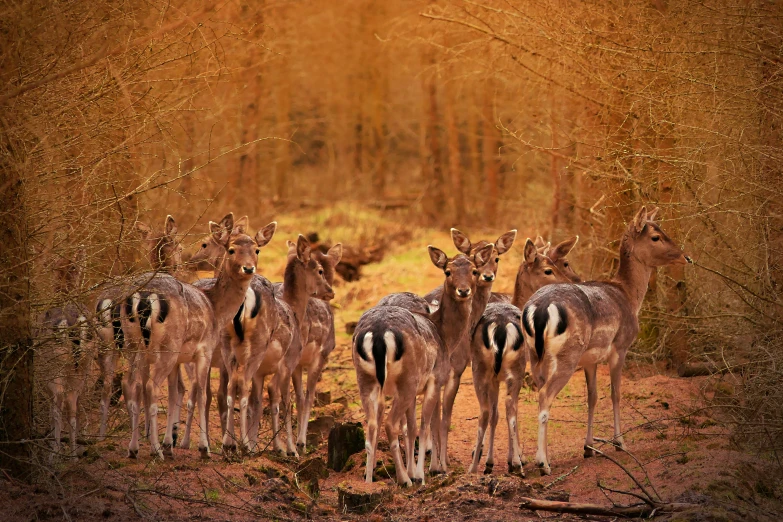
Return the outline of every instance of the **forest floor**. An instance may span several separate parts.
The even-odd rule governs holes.
[[[537,425],[537,395],[526,388],[521,392],[518,417],[526,477],[506,473],[507,432],[502,388],[493,475],[467,475],[476,434],[479,409],[468,367],[457,397],[449,441],[450,473],[428,477],[425,485],[402,489],[388,475],[391,456],[382,440],[376,470],[378,486],[391,496],[366,515],[339,512],[337,486],[363,490],[365,451],[353,455],[348,468],[319,479],[317,495],[307,483],[302,463],[319,458],[326,462],[327,443],[324,439],[298,460],[267,452],[247,458],[223,458],[215,405],[210,426],[212,460],[200,461],[194,440],[191,450],[177,449],[173,460],[160,461],[151,458],[144,439],[137,460],[127,459],[128,423],[124,407],[114,407],[109,438],[89,445],[82,459],[42,463],[38,480],[32,486],[0,477],[0,520],[128,520],[260,520],[524,520],[580,518],[521,509],[521,497],[586,502],[604,505],[634,503],[634,497],[602,492],[597,483],[612,489],[639,493],[639,489],[618,466],[603,456],[584,460],[582,448],[586,429],[586,388],[582,372],[576,373],[558,397],[551,413],[549,440],[552,475],[542,477],[533,464]],[[631,355],[625,366],[622,394],[622,417],[626,446],[632,455],[599,445],[665,501],[691,502],[699,507],[666,519],[715,521],[730,520],[780,520],[783,516],[783,484],[768,471],[774,468],[772,461],[744,452],[731,442],[729,429],[714,412],[737,383],[725,376],[683,379],[662,367]],[[354,283],[337,282],[335,301],[337,344],[318,390],[328,390],[336,401],[314,409],[312,418],[333,417],[337,422],[364,421],[351,360],[350,336],[344,327],[388,292],[407,290],[423,294],[439,284],[442,274],[430,264],[425,247],[431,243],[453,252],[448,234],[379,219],[376,215],[358,216],[335,210],[313,216],[281,218],[278,236],[264,251],[258,265],[270,280],[280,280],[284,263],[284,240],[299,232],[328,230],[331,240],[370,244],[380,238],[394,238],[382,263],[364,266],[362,279]],[[609,437],[613,429],[608,369],[600,366],[595,428],[598,437]],[[518,243],[501,263],[496,290],[510,291],[524,238],[536,231],[521,231]],[[165,396],[160,397],[160,425],[165,427]],[[261,440],[270,440],[267,416]],[[98,427],[93,419],[86,432]],[[213,390],[217,385],[217,375],[213,371]]]

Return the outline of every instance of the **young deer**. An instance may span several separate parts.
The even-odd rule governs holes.
[[[291,340],[288,346],[273,342],[265,353],[253,376],[249,408],[251,412],[247,441],[243,436],[243,442],[248,443],[253,450],[257,444],[257,434],[262,412],[263,383],[267,375],[273,375],[268,390],[271,404],[273,437],[275,449],[283,453],[283,448],[278,439],[280,403],[282,402],[287,439],[286,450],[289,455],[298,456],[294,443],[290,402],[290,391],[291,377],[300,362],[303,348],[303,340],[308,340],[310,323],[305,319],[311,298],[331,300],[334,296],[331,286],[325,278],[323,265],[312,258],[310,242],[300,234],[296,243],[288,242],[289,249],[283,284],[281,289],[282,301],[278,301],[281,315],[290,326],[291,332]],[[297,408],[302,409],[305,404],[299,403]]]
[[[336,345],[335,340],[334,315],[325,295],[320,298],[310,298],[306,311],[305,320],[308,332],[307,337],[303,337],[303,349],[300,361],[292,376],[297,405],[298,435],[296,444],[300,454],[304,455],[309,418],[315,397],[316,386],[330,355]],[[329,249],[326,254],[315,250],[311,254],[312,261],[319,264],[322,268],[325,282],[331,287],[334,280],[335,268],[342,256],[342,245],[338,243]],[[302,383],[302,373],[307,369],[307,381],[305,390]]]
[[[127,377],[122,384],[131,418],[132,437],[129,447],[129,457],[136,458],[138,453],[138,406],[141,393],[141,376],[148,371],[149,379],[144,389],[150,424],[149,438],[153,455],[172,457],[173,429],[178,416],[182,393],[178,385],[180,364],[193,362],[196,366],[196,381],[201,390],[205,389],[212,355],[222,332],[242,303],[255,271],[259,247],[257,241],[245,234],[232,234],[233,217],[230,213],[224,221],[225,226],[210,222],[213,237],[227,249],[223,269],[212,287],[203,291],[165,274],[137,278],[135,283],[140,289],[129,297],[120,312],[125,339],[139,350],[132,359]],[[162,451],[158,441],[157,424],[157,401],[158,391],[164,379],[168,379],[168,406],[167,427]],[[203,392],[199,394],[200,426],[199,449],[203,458],[209,458],[205,396]],[[133,326],[137,320],[141,329],[140,337]]]
[[[385,395],[393,396],[393,402],[385,426],[395,464],[397,482],[403,485],[411,485],[411,476],[424,481],[424,451],[420,452],[415,471],[413,463],[413,443],[416,436],[416,395],[423,394],[420,440],[428,440],[430,428],[439,429],[439,415],[440,389],[448,380],[450,365],[448,361],[449,347],[456,346],[468,332],[472,300],[475,293],[478,269],[488,262],[495,246],[490,244],[476,251],[471,258],[462,253],[450,259],[444,252],[432,246],[428,247],[433,264],[444,271],[445,278],[440,308],[428,316],[394,305],[379,305],[365,312],[358,322],[352,345],[352,356],[368,427],[367,448],[366,481],[371,483],[375,459],[379,426],[382,420]],[[406,449],[407,469],[403,465],[399,446],[398,431],[403,418],[407,425]],[[444,466],[437,454],[432,459],[432,470],[439,470]]]
[[[498,418],[498,398],[500,383],[505,380],[507,390],[506,409],[509,437],[508,464],[509,472],[523,473],[517,423],[517,406],[519,393],[524,381],[526,359],[524,351],[519,349],[523,341],[520,325],[521,312],[519,307],[508,303],[489,303],[472,335],[471,352],[473,383],[481,409],[477,439],[469,472],[476,473],[482,453],[484,436],[489,423],[488,448],[485,473],[491,473],[494,466],[494,436]],[[559,270],[534,244],[531,240],[527,239],[524,250],[525,259],[515,282],[517,299],[524,299],[526,293],[548,284],[570,281],[568,277]]]
[[[539,424],[536,462],[543,474],[551,474],[546,442],[548,421],[553,400],[580,364],[584,369],[588,391],[588,425],[585,443],[585,457],[593,456],[593,418],[597,395],[596,372],[598,364],[608,360],[610,368],[612,401],[614,413],[614,441],[620,447],[624,447],[620,421],[620,391],[622,367],[628,349],[636,337],[639,329],[638,316],[652,271],[657,267],[672,264],[684,264],[691,261],[653,220],[658,208],[649,213],[645,207],[641,207],[622,237],[619,269],[613,280],[606,282],[589,282],[581,284],[560,284],[544,287],[534,294],[523,310],[524,338],[530,354],[532,373],[539,387]]]
[[[124,337],[120,317],[120,310],[125,298],[135,289],[125,284],[111,286],[102,292],[97,299],[96,312],[99,318],[97,333],[100,343],[98,359],[102,384],[102,390],[100,402],[100,418],[99,439],[102,440],[106,435],[108,415],[116,364],[124,347]],[[177,226],[173,217],[169,214],[165,221],[163,231],[155,231],[145,223],[137,222],[136,228],[147,251],[147,258],[153,272],[177,273],[181,266],[181,246],[177,236]],[[148,432],[148,417],[145,423]],[[143,381],[146,385],[146,375]]]

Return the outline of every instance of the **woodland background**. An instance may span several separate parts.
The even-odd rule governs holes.
[[[334,205],[374,209],[402,223],[496,233],[518,227],[522,238],[540,233],[556,242],[579,233],[573,261],[585,279],[609,276],[617,265],[617,241],[627,220],[642,203],[658,204],[665,227],[696,261],[696,267],[664,269],[656,275],[642,313],[643,333],[635,351],[643,358],[669,361],[675,369],[687,362],[709,362],[715,370],[739,374],[742,384],[721,407],[722,418],[736,426],[736,440],[773,456],[783,449],[783,334],[781,327],[783,271],[783,6],[777,1],[608,0],[603,2],[491,0],[225,1],[204,6],[201,2],[8,0],[0,3],[0,387],[0,467],[24,474],[29,447],[14,441],[36,438],[33,386],[37,351],[43,341],[34,335],[35,318],[48,306],[93,295],[99,283],[146,269],[133,223],[138,219],[160,226],[167,213],[176,217],[186,250],[201,236],[207,222],[230,210],[259,226],[282,214]],[[51,266],[60,258],[79,259],[87,270],[80,291],[65,295],[53,291]]]

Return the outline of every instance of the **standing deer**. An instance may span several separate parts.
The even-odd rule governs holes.
[[[568,282],[569,278],[558,269],[531,240],[527,239],[524,249],[524,260],[516,278],[514,298],[520,305],[505,303],[489,303],[472,335],[471,352],[473,382],[481,410],[476,444],[469,472],[476,473],[482,453],[484,436],[489,424],[488,450],[485,473],[491,473],[494,466],[494,435],[498,420],[498,398],[500,382],[505,382],[507,391],[506,410],[509,436],[508,467],[510,473],[523,473],[517,421],[517,407],[519,392],[524,382],[525,368],[527,361],[524,351],[519,349],[524,341],[520,328],[521,307],[532,292],[545,285],[560,282]]]
[[[106,434],[109,408],[116,365],[124,346],[124,337],[120,317],[120,309],[127,295],[136,289],[122,283],[110,286],[100,294],[97,300],[96,311],[99,321],[97,332],[100,343],[98,359],[103,388],[100,401],[100,418],[99,439],[102,440]],[[136,228],[142,239],[142,244],[146,247],[148,261],[153,272],[178,273],[181,266],[181,246],[177,236],[177,226],[173,217],[169,214],[165,221],[163,231],[155,231],[145,223],[137,222]],[[145,423],[148,433],[149,421],[147,417]],[[179,388],[184,389],[180,379]],[[146,374],[142,380],[146,383]]]
[[[252,378],[252,390],[248,389],[250,396],[250,428],[243,437],[244,443],[255,449],[257,442],[257,434],[262,412],[262,399],[264,380],[267,375],[272,375],[268,390],[271,405],[273,438],[275,449],[282,453],[283,447],[279,440],[279,417],[281,401],[283,409],[286,434],[286,452],[290,455],[299,457],[294,444],[290,403],[290,391],[291,377],[301,359],[303,347],[303,341],[309,338],[309,324],[306,320],[306,313],[312,298],[329,300],[334,296],[331,286],[325,279],[323,265],[312,258],[310,243],[303,235],[299,235],[297,243],[288,242],[289,252],[281,290],[280,313],[291,330],[291,340],[288,346],[273,342],[265,353]],[[299,403],[298,408],[303,408],[305,404]]]
[[[440,306],[435,312],[426,316],[399,306],[379,305],[365,312],[358,322],[352,344],[352,356],[363,406],[367,417],[367,460],[365,478],[368,483],[372,481],[379,426],[382,420],[385,396],[390,395],[393,401],[385,426],[395,465],[397,482],[402,485],[411,485],[411,476],[424,481],[424,451],[420,452],[415,471],[413,461],[413,444],[416,434],[416,396],[422,394],[421,440],[428,440],[430,428],[439,429],[439,415],[440,389],[448,379],[450,370],[449,347],[458,345],[468,332],[472,301],[476,291],[476,278],[479,274],[478,267],[483,267],[490,259],[495,246],[490,244],[479,249],[470,257],[462,253],[451,259],[442,251],[432,246],[427,247],[433,264],[444,271],[445,278]],[[398,431],[403,418],[407,425],[406,449],[407,469],[403,465],[399,446]],[[444,467],[438,454],[432,458],[431,468],[438,471]]]
[[[129,445],[129,457],[136,458],[138,454],[138,428],[139,400],[142,392],[141,375],[148,373],[149,379],[143,389],[150,419],[149,439],[153,455],[160,457],[172,457],[173,432],[182,393],[179,387],[180,364],[193,362],[196,366],[196,381],[202,391],[206,386],[213,352],[222,332],[242,303],[255,271],[260,242],[265,239],[258,234],[255,240],[246,234],[232,234],[233,215],[229,214],[224,220],[225,226],[209,222],[213,236],[226,250],[222,270],[212,287],[202,290],[181,282],[166,274],[157,274],[152,277],[137,278],[134,282],[140,289],[129,297],[121,310],[121,320],[125,339],[139,351],[133,356],[127,378],[123,380],[123,388],[131,418],[131,441]],[[167,426],[162,448],[158,442],[157,423],[157,396],[164,379],[168,379],[168,407]],[[199,395],[200,427],[199,448],[202,458],[209,458],[205,396],[203,390]],[[138,321],[141,336],[133,326]]]
[[[310,413],[313,406],[318,381],[331,353],[336,346],[335,339],[334,317],[330,304],[323,298],[310,298],[306,312],[305,320],[307,327],[307,338],[303,337],[303,349],[300,361],[292,376],[297,405],[298,432],[297,447],[300,453],[304,455]],[[313,262],[320,264],[323,270],[324,280],[329,286],[333,285],[335,269],[342,256],[342,245],[338,243],[329,249],[326,254],[319,251],[313,251],[311,255]],[[302,375],[305,368],[307,372],[306,390],[303,388]]]
[[[551,473],[547,450],[547,427],[553,400],[580,364],[584,369],[588,391],[588,425],[585,443],[585,458],[593,456],[593,418],[597,395],[596,370],[599,363],[609,361],[611,381],[611,393],[614,415],[614,441],[620,448],[624,447],[620,421],[620,392],[622,368],[627,351],[639,332],[638,316],[651,274],[656,267],[672,264],[684,264],[691,261],[653,220],[658,208],[650,212],[643,206],[637,213],[621,238],[619,271],[611,281],[548,285],[536,292],[528,302],[523,311],[524,339],[530,355],[533,376],[539,387],[538,446],[535,460],[543,475]]]

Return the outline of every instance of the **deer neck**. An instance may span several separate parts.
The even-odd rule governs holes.
[[[524,277],[524,273],[520,270],[520,272],[516,279],[512,301],[512,305],[522,309],[534,292],[533,290],[527,282],[527,278]]]
[[[620,252],[620,262],[618,270],[613,280],[622,288],[628,299],[631,307],[637,317],[646,293],[653,268],[645,264],[635,256],[632,249],[628,246],[626,241],[624,241]]]
[[[492,290],[492,283],[484,285],[482,284],[477,284],[476,291],[471,302],[471,308],[470,323],[471,331],[477,325],[485,310],[491,296]]]
[[[290,306],[299,324],[302,325],[304,319],[309,298],[304,279],[296,274],[296,268],[293,263],[289,263],[286,267],[284,275],[283,292],[282,297],[284,302]]]
[[[221,328],[225,327],[232,319],[243,302],[252,278],[248,278],[241,280],[236,280],[230,277],[226,270],[221,270],[216,276],[215,284],[210,288],[204,291],[207,297],[212,304],[217,324]]]
[[[450,350],[457,346],[468,333],[470,326],[472,300],[458,301],[451,295],[448,295],[444,286],[444,292],[441,301],[440,307],[430,317],[438,332],[445,347]]]

